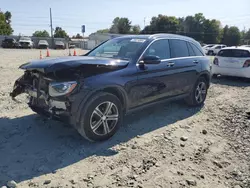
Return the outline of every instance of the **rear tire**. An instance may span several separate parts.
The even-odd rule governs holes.
[[[213,51],[209,51],[208,54],[209,55],[213,56],[214,55]]]
[[[206,79],[203,77],[199,77],[199,78],[193,88],[190,94],[185,100],[188,105],[193,106],[201,106],[203,105],[207,95],[208,84]]]
[[[123,122],[123,110],[122,105],[119,99],[114,95],[110,93],[101,92],[93,96],[87,103],[82,105],[81,112],[81,116],[79,124],[76,127],[79,133],[85,138],[90,141],[103,141],[108,139],[116,133],[120,126]]]

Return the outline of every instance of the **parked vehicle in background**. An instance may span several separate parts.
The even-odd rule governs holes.
[[[61,41],[56,41],[55,44],[55,49],[65,49],[65,44]]]
[[[213,62],[212,69],[212,75],[215,76],[219,75],[234,76],[241,77],[250,78],[250,48],[246,47],[228,47],[219,51],[218,55],[215,57]]]
[[[208,44],[206,45],[205,45],[201,48],[204,50],[205,54],[207,54],[209,49],[215,45],[216,44]]]
[[[226,45],[220,44],[219,45],[215,45],[208,49],[207,51],[207,55],[215,55],[223,48],[228,47]]]
[[[30,37],[27,37],[23,36],[19,39],[18,44],[19,42],[19,47],[22,48],[33,48],[33,42]]]
[[[38,48],[41,49],[45,49],[49,47],[49,45],[47,41],[45,40],[40,40],[38,43]]]
[[[40,114],[65,120],[66,119],[75,127],[82,136],[91,141],[101,141],[110,138],[118,129],[123,122],[123,118],[125,114],[134,110],[154,104],[171,100],[184,99],[190,106],[200,106],[204,103],[210,83],[210,60],[205,55],[199,43],[191,38],[183,36],[168,34],[156,34],[154,35],[142,35],[126,36],[115,38],[101,44],[83,56],[69,57],[65,57],[54,59],[44,59],[24,64],[19,67],[25,71],[24,75],[16,81],[11,96],[14,98],[18,95],[25,92],[30,95],[30,100],[29,105],[32,110]]]
[[[2,41],[2,45],[0,45],[4,48],[18,48],[18,44],[16,40],[13,38],[7,38],[7,37]]]
[[[240,47],[249,47],[250,49],[250,45],[243,45]]]

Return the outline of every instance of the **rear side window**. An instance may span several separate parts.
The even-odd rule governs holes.
[[[187,42],[188,44],[190,56],[203,56],[203,54],[194,44]]]
[[[245,58],[250,57],[250,52],[246,50],[234,49],[228,49],[224,50],[221,50],[218,54],[218,56],[225,57],[232,57],[241,58]]]
[[[189,56],[189,53],[187,43],[188,42],[180,40],[174,39],[169,40],[170,43],[171,55],[172,58],[185,57]]]
[[[189,54],[189,56],[196,56],[196,55],[192,47],[191,48],[191,44],[188,42],[187,42]]]

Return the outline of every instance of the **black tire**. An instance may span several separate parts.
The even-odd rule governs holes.
[[[206,79],[203,77],[199,77],[199,78],[193,88],[190,94],[185,100],[188,105],[193,106],[201,106],[203,105],[207,95],[208,84]],[[198,99],[196,98],[197,94],[198,90],[197,92],[198,86],[199,86],[203,83],[204,83],[205,91],[206,92],[202,94],[202,99],[202,100],[198,100],[200,99],[201,99],[201,98]]]
[[[218,74],[214,74],[213,73],[212,78],[215,78],[215,80],[218,76]]]
[[[114,95],[109,93],[101,92],[100,92],[91,97],[91,98],[87,103],[82,105],[81,112],[80,123],[76,127],[79,133],[86,139],[90,141],[103,141],[108,139],[114,135],[116,133],[120,126],[123,122],[123,108],[121,103],[119,99]],[[102,116],[97,115],[97,113],[94,113],[96,109],[100,105],[101,105],[99,109],[101,110],[102,104],[105,109],[104,104],[105,106],[107,102],[111,102],[113,105],[111,109],[112,110],[117,112],[115,113],[119,115],[117,120],[109,120],[114,122],[112,126],[108,126],[110,130],[111,131],[105,134],[104,121],[107,125],[108,119],[108,114],[103,113],[105,117],[105,119],[99,118]],[[99,134],[92,130],[91,125],[93,118],[98,118],[97,119],[95,125],[96,126],[100,120],[102,123],[102,125],[97,127],[96,132],[97,132],[101,133]],[[97,116],[95,117],[94,117],[93,113]],[[107,115],[107,120],[106,118]]]
[[[208,54],[209,55],[214,55],[213,51],[209,51]]]

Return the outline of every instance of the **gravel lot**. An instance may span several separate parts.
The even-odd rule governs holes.
[[[8,181],[15,180],[8,185],[17,183],[18,187],[73,187],[77,188],[92,187],[141,187],[178,188],[182,187],[217,188],[250,188],[250,81],[245,79],[221,77],[213,80],[205,105],[201,108],[190,108],[181,102],[164,104],[153,108],[144,110],[127,116],[125,124],[111,140],[101,143],[90,143],[81,138],[75,130],[68,125],[45,119],[33,113],[27,106],[25,102],[27,100],[25,94],[17,97],[18,101],[12,101],[9,95],[15,80],[23,73],[18,66],[30,60],[39,58],[39,50],[12,50],[0,49],[0,186],[7,185]],[[68,50],[50,50],[51,56],[63,56],[68,55]],[[78,50],[78,54],[85,52]],[[44,56],[47,51],[43,51]]]

